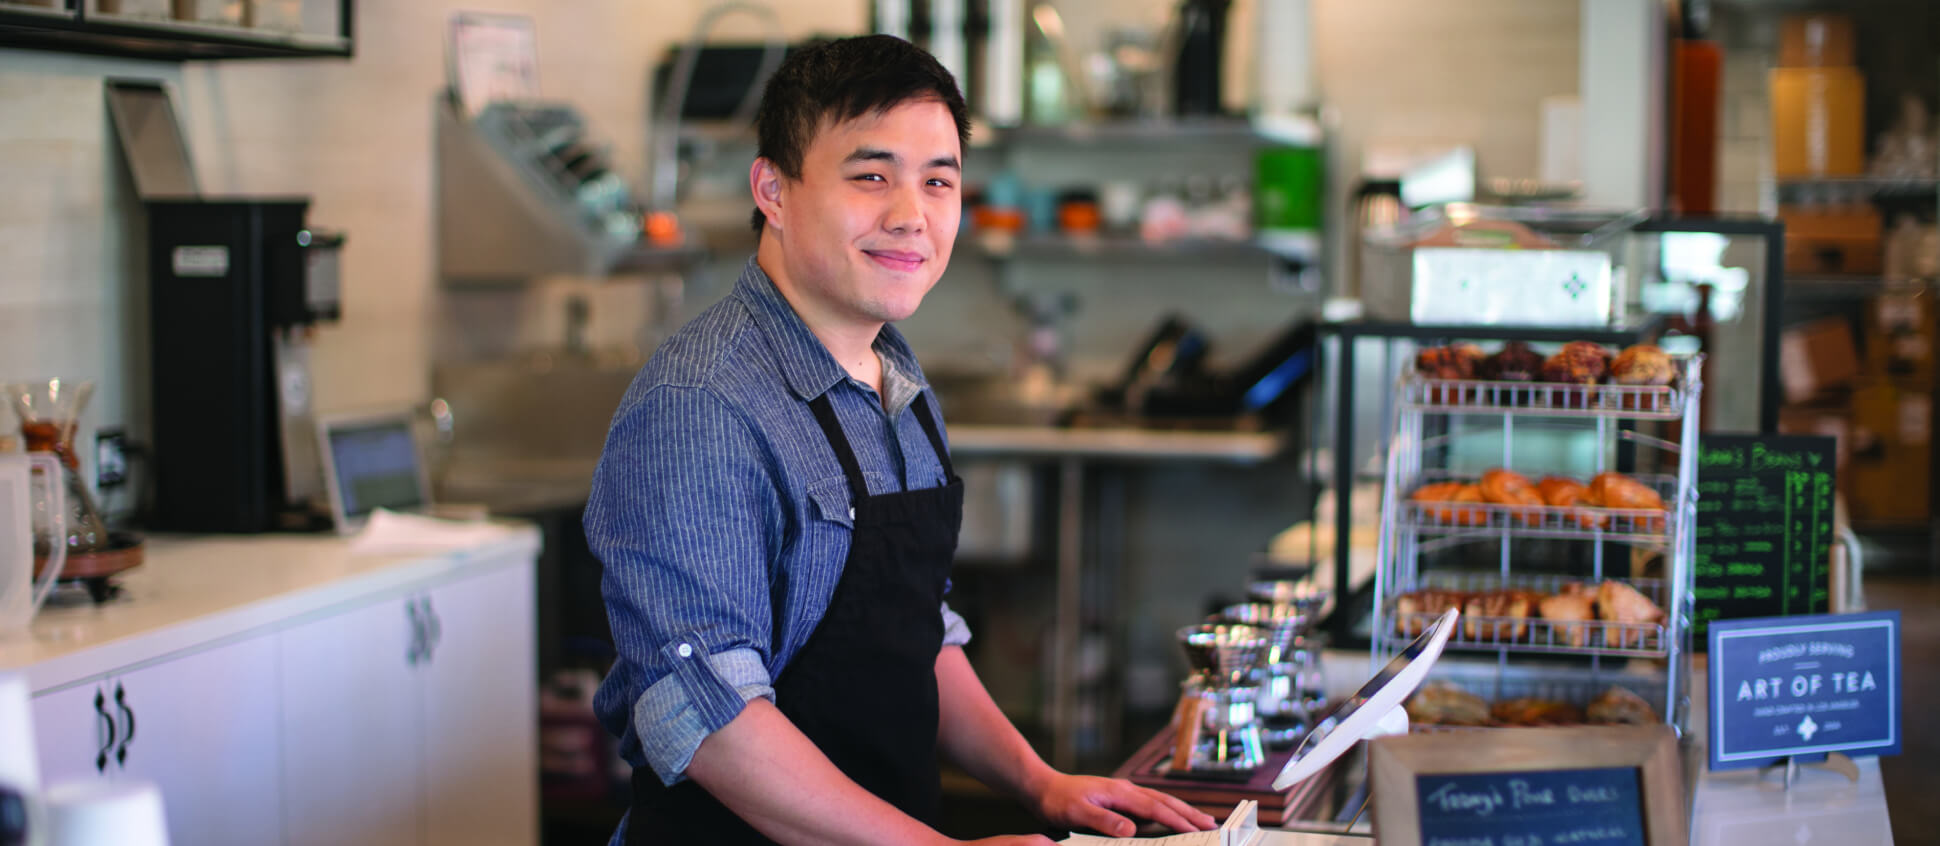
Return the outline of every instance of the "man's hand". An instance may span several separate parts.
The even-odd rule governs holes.
[[[1175,797],[1135,785],[1127,780],[1053,773],[1031,792],[1037,803],[1035,810],[1048,821],[1061,826],[1087,828],[1115,837],[1129,837],[1136,833],[1136,824],[1125,815],[1153,821],[1179,832],[1207,830],[1218,827],[1217,821]]]

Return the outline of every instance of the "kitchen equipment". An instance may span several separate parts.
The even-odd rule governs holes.
[[[49,832],[47,846],[168,846],[169,842],[161,793],[153,783],[124,780],[110,783],[97,781],[62,783],[49,788],[44,795]]]
[[[39,453],[30,455],[0,454],[0,526],[7,545],[0,547],[0,639],[25,629],[63,571],[69,554],[69,545],[54,540],[68,536],[67,487],[60,481],[64,468],[52,454]],[[6,783],[15,772],[9,761],[10,750],[22,749],[6,736],[7,727],[18,724],[10,710],[13,683],[21,683],[19,716],[26,715],[24,682],[16,676],[0,678],[0,742],[0,777],[0,783]],[[42,479],[47,493],[37,501],[32,492],[32,478],[37,475]],[[35,582],[37,547],[47,549],[39,581]],[[32,773],[32,742],[25,743],[27,772]],[[40,511],[45,532],[36,530],[35,511]],[[32,786],[38,787],[36,775]]]
[[[1251,679],[1261,689],[1256,702],[1263,742],[1271,749],[1291,748],[1312,726],[1312,719],[1326,706],[1324,676],[1321,669],[1320,648],[1312,633],[1315,617],[1291,605],[1256,602],[1227,606],[1216,618],[1219,622],[1256,628],[1267,633],[1270,646]]]
[[[274,528],[307,529],[321,526],[315,503],[323,491],[313,432],[309,354],[313,326],[340,317],[339,263],[343,237],[307,226],[308,198],[201,198],[184,138],[165,89],[154,81],[112,80],[107,85],[109,111],[147,214],[154,455],[154,529],[181,531],[256,532]]]
[[[1193,674],[1183,683],[1181,700],[1175,713],[1176,737],[1172,770],[1216,774],[1249,773],[1266,759],[1257,710],[1260,691],[1254,674],[1272,644],[1265,630],[1244,626],[1209,624],[1182,628],[1177,634]]]

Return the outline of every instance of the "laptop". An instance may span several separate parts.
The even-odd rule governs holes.
[[[318,444],[330,511],[338,534],[351,534],[360,529],[377,508],[395,511],[422,513],[431,511],[432,499],[425,464],[415,435],[413,411],[405,409],[324,416],[318,418]]]

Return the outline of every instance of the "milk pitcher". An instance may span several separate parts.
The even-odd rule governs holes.
[[[36,517],[45,522],[38,534],[53,539],[66,537],[66,506],[61,464],[52,453],[0,454],[0,639],[24,631],[32,617],[48,597],[67,559],[67,543],[37,543]],[[35,577],[37,547],[44,549],[47,559],[38,581]],[[37,501],[32,488],[38,482],[46,493]]]

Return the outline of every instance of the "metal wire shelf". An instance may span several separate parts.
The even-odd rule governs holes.
[[[1440,683],[1453,685],[1493,706],[1498,703],[1518,699],[1531,699],[1563,703],[1584,710],[1612,687],[1621,688],[1651,703],[1664,701],[1665,687],[1662,681],[1632,673],[1587,673],[1566,670],[1560,675],[1548,669],[1541,669],[1532,673],[1515,667],[1495,678],[1496,668],[1491,665],[1476,673],[1446,672],[1439,665],[1424,686]],[[1455,724],[1416,721],[1410,727],[1413,733],[1485,732],[1503,728],[1546,727],[1604,724],[1590,721],[1587,714],[1581,723],[1528,725],[1492,720],[1484,724]]]
[[[1677,536],[1677,509],[1619,509],[1585,506],[1529,506],[1447,501],[1421,501],[1409,499],[1399,503],[1398,529],[1419,535],[1446,536],[1513,537],[1623,541],[1638,545],[1667,545]],[[1674,502],[1678,487],[1675,477],[1641,476],[1633,478],[1653,488],[1668,503]]]
[[[1553,620],[1540,616],[1539,601],[1547,595],[1564,593],[1571,584],[1593,598],[1598,584],[1560,575],[1518,575],[1507,579],[1494,575],[1441,572],[1428,573],[1420,582],[1423,589],[1397,596],[1390,602],[1391,629],[1383,633],[1382,638],[1403,646],[1431,624],[1448,604],[1454,603],[1463,610],[1459,628],[1451,636],[1446,647],[1452,649],[1657,658],[1665,656],[1665,584],[1658,579],[1604,579],[1626,585],[1658,607],[1659,622],[1639,622],[1598,619]],[[1526,600],[1522,614],[1502,614],[1504,602],[1519,594]],[[1493,603],[1497,614],[1485,613]]]
[[[1677,420],[1683,416],[1690,390],[1697,382],[1700,355],[1671,356],[1680,377],[1670,386],[1606,384],[1585,385],[1561,383],[1428,378],[1410,368],[1402,378],[1401,407],[1406,410],[1451,414],[1506,414],[1651,420]]]

